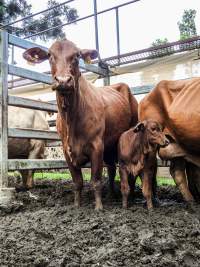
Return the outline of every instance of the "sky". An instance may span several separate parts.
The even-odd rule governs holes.
[[[149,47],[156,38],[167,38],[169,42],[175,41],[179,39],[179,32],[177,22],[181,19],[184,9],[196,9],[197,13],[196,18],[196,25],[198,34],[200,34],[200,0],[142,0],[119,9],[120,41],[121,53],[129,52]],[[117,54],[115,23],[115,11],[111,11],[98,16],[100,56],[103,58],[113,56]],[[91,18],[84,21],[79,22],[76,24],[66,26],[63,28],[66,34],[67,38],[76,43],[79,48],[95,48],[95,42],[94,19]],[[76,0],[70,4],[71,7],[75,7],[78,11],[79,18],[93,13],[93,0]],[[97,0],[97,7],[99,11],[121,4],[128,2],[128,0]],[[37,12],[46,8],[47,0],[40,1],[40,5],[38,5],[38,1],[32,0],[27,1],[32,4],[33,12]],[[39,38],[36,42],[49,47],[54,40],[51,40],[44,44]],[[20,63],[25,64],[21,59],[21,52],[16,54],[16,60]],[[38,68],[48,68],[48,64],[45,64]],[[58,1],[61,3],[65,1]]]

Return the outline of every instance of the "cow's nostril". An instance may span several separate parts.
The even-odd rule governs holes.
[[[59,82],[59,80],[55,75],[54,79],[58,82]]]
[[[167,140],[165,140],[165,144],[166,146],[169,145],[170,142]]]

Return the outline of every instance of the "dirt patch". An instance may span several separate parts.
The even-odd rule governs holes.
[[[135,200],[130,201],[128,210],[122,210],[120,194],[114,199],[109,197],[106,185],[103,194],[104,212],[94,212],[94,199],[90,187],[87,183],[83,193],[82,208],[74,210],[73,203],[72,183],[61,180],[58,181],[37,181],[35,189],[30,192],[18,192],[17,197],[18,205],[14,205],[7,209],[1,209],[0,214],[0,266],[67,266],[71,267],[98,266],[104,267],[133,266],[164,266],[168,267],[181,266],[196,267],[200,266],[200,206],[196,206],[196,212],[190,212],[183,202],[180,194],[175,187],[163,187],[159,189],[159,196],[161,200],[161,206],[149,214],[145,208],[140,190],[136,191]]]

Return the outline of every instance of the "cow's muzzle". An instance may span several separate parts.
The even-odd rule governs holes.
[[[52,90],[56,90],[62,92],[69,90],[67,89],[72,89],[74,86],[74,81],[73,76],[70,75],[68,76],[63,77],[57,76],[54,77],[54,82],[52,88]]]
[[[164,139],[162,144],[160,144],[160,147],[164,148],[165,147],[169,145],[170,143],[170,141],[166,138]]]

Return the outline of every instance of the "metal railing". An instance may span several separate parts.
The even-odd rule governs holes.
[[[34,109],[52,112],[57,112],[57,105],[53,103],[47,103],[40,101],[13,96],[8,96],[8,74],[22,77],[48,84],[52,84],[52,79],[50,75],[28,70],[24,68],[19,67],[8,64],[8,46],[9,44],[26,49],[37,45],[30,42],[11,35],[5,31],[1,31],[0,50],[0,105],[0,123],[1,121],[0,130],[0,163],[1,167],[0,180],[0,191],[8,187],[8,171],[11,170],[43,169],[53,169],[68,168],[65,160],[48,160],[12,159],[8,159],[8,137],[20,138],[37,139],[60,140],[56,132],[52,131],[47,131],[28,129],[8,128],[8,105]],[[99,66],[91,65],[86,65],[80,62],[80,67],[95,72],[104,77],[104,84],[109,83],[108,74],[104,69]],[[146,87],[146,86],[134,93],[141,94],[147,93],[154,87],[152,86]]]

